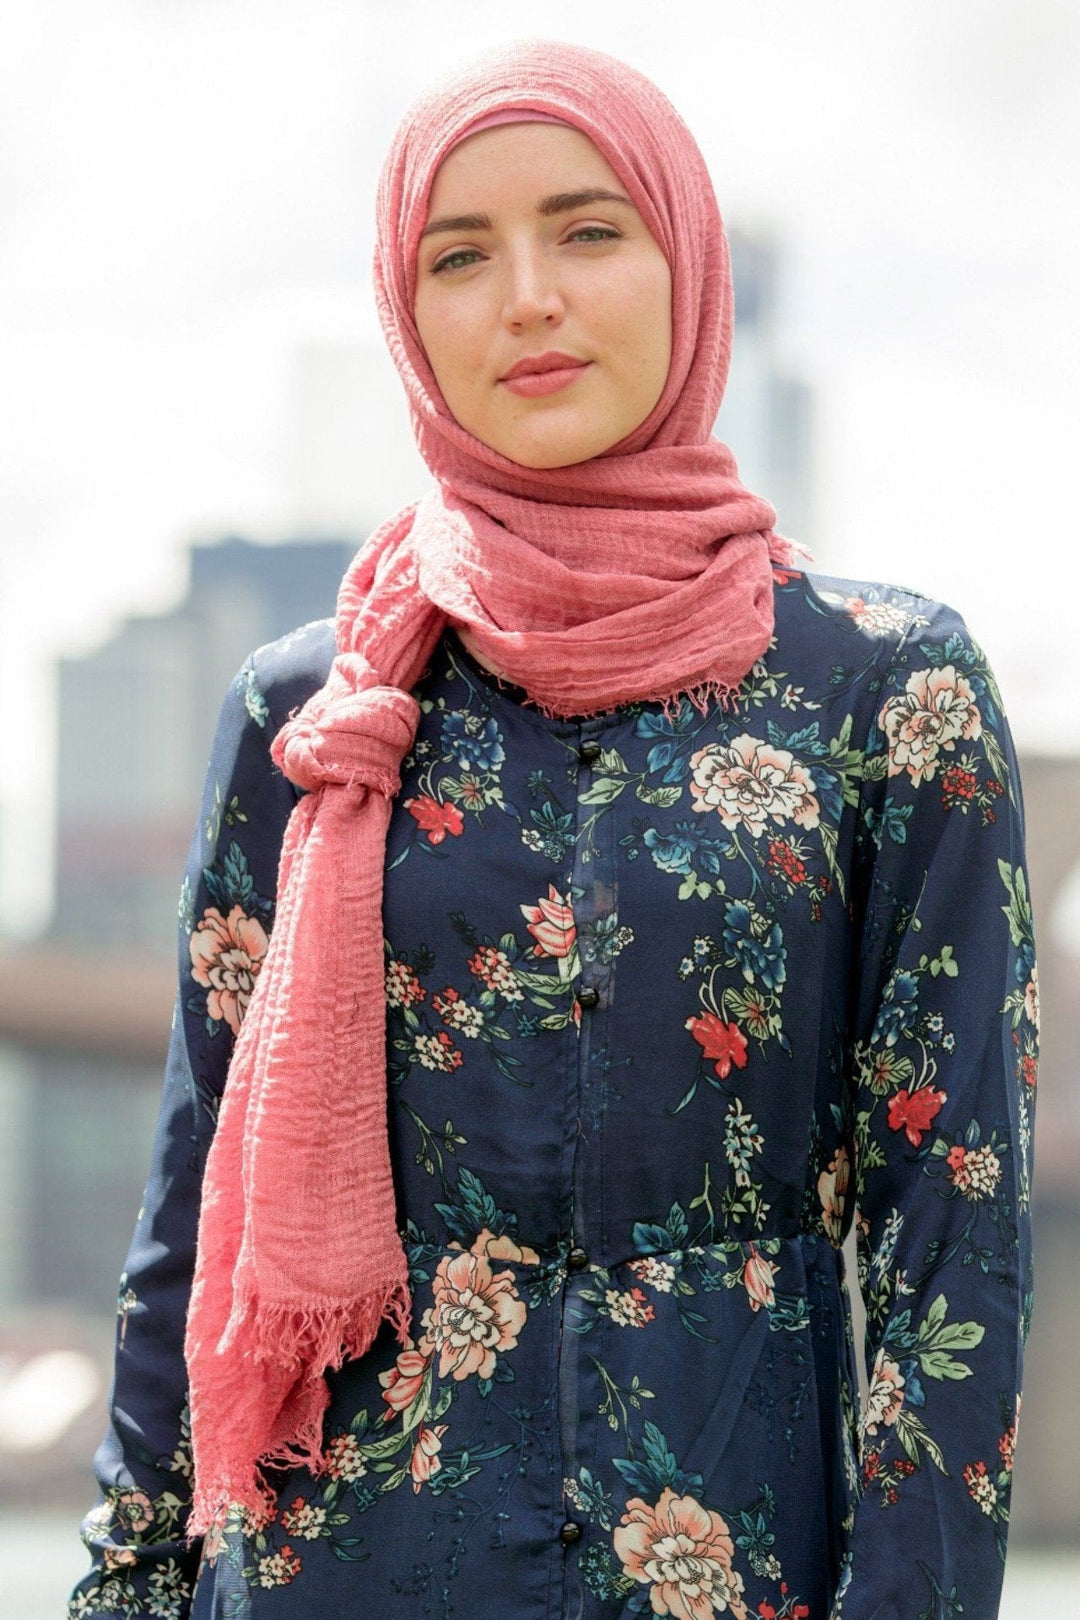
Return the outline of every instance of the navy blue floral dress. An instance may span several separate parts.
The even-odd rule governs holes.
[[[72,1593],[68,1614],[207,1620],[600,1620],[627,1615],[768,1620],[990,1620],[998,1613],[1033,1282],[1030,1206],[1040,1007],[1016,754],[991,667],[957,610],[910,590],[776,567],[776,633],[728,713],[633,702],[584,721],[547,719],[475,661],[449,626],[415,690],[423,712],[389,827],[384,901],[390,1141],[416,1308],[407,1349],[384,1327],[366,1355],[330,1375],[329,1474],[281,1470],[276,1514],[260,1527],[238,1510],[229,1528],[188,1549],[182,1540],[192,1472],[182,1344],[203,1169],[232,1048],[272,930],[279,848],[297,793],[267,752],[278,727],[326,678],[334,650],[331,620],[315,621],[252,653],[225,696],[180,901],[179,988],[152,1165],[121,1285],[108,1429],[93,1462],[101,1497],[81,1525],[94,1566]],[[860,1402],[843,1242],[855,1224],[869,1400]]]

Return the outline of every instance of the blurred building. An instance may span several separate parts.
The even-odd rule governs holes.
[[[713,433],[733,449],[741,481],[776,507],[778,532],[803,542],[814,552],[815,515],[814,392],[808,381],[789,370],[780,348],[782,277],[786,262],[777,242],[761,233],[751,235],[734,227],[728,228],[735,305],[735,329],[728,383]]]
[[[85,656],[58,661],[58,751],[56,832],[57,904],[48,940],[95,949],[124,946],[171,954],[177,891],[195,817],[218,709],[231,680],[248,652],[299,624],[334,613],[338,583],[358,544],[344,539],[265,545],[231,537],[190,551],[190,584],[184,599],[168,614],[130,618],[105,644]]]

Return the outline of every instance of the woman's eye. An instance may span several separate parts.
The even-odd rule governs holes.
[[[475,256],[474,250],[459,250],[448,255],[443,259],[432,265],[432,273],[439,273],[447,268],[456,260],[463,258],[468,258],[470,255]]]
[[[581,245],[590,246],[594,243],[619,238],[620,232],[606,227],[580,227],[566,239],[571,240],[584,236],[591,236],[592,241],[586,241]],[[437,274],[454,267],[455,261],[466,260],[477,257],[476,250],[456,250],[432,265],[432,273]]]

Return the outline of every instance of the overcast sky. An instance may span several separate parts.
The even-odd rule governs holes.
[[[1080,427],[1076,268],[1080,237],[1080,11],[1071,0],[861,0],[554,3],[537,10],[445,0],[7,0],[0,21],[0,666],[7,746],[0,753],[0,805],[6,813],[0,868],[8,913],[35,904],[24,873],[37,860],[51,745],[49,657],[95,646],[127,612],[167,608],[181,585],[183,547],[224,530],[280,537],[293,517],[287,458],[289,356],[305,336],[375,331],[370,276],[375,175],[394,127],[412,96],[438,71],[489,42],[527,32],[608,49],[651,74],[687,119],[707,157],[726,220],[777,234],[785,250],[780,357],[814,386],[820,415],[815,533],[803,534],[821,571],[908,584],[957,605],[991,657],[1020,747],[1080,751],[1080,707],[1067,593],[1077,554],[1072,473]]]

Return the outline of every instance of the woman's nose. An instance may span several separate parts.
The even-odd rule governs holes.
[[[563,308],[563,299],[557,284],[553,268],[542,255],[525,253],[512,261],[508,273],[509,280],[504,307],[504,317],[508,324],[519,325],[560,314]]]

